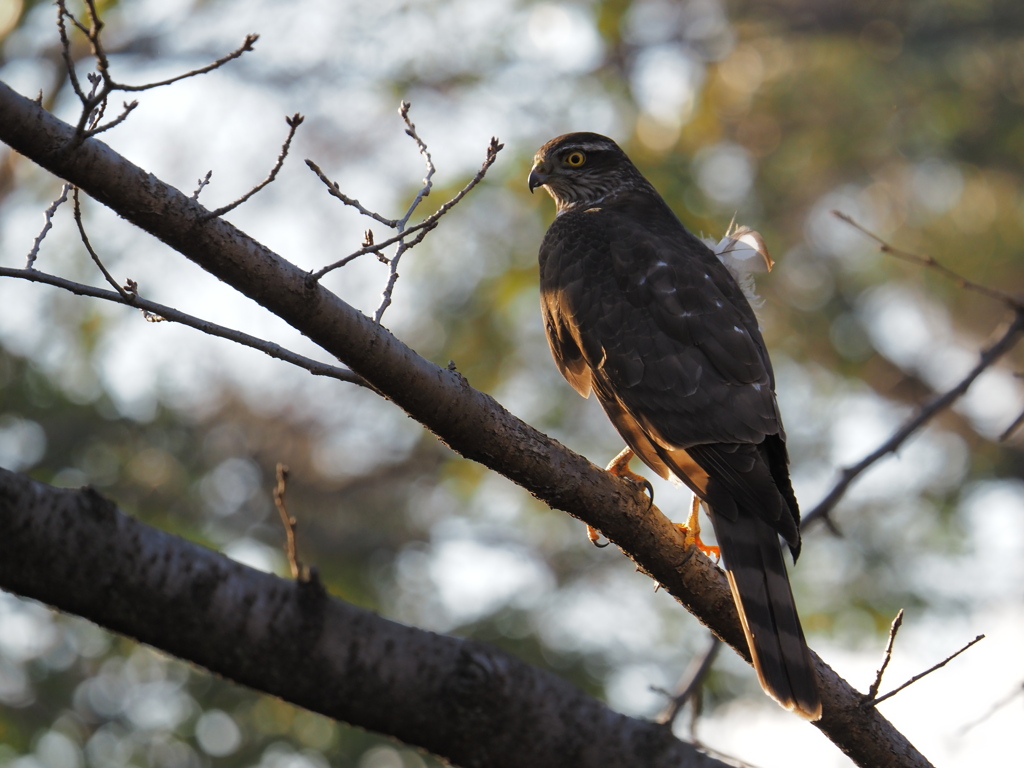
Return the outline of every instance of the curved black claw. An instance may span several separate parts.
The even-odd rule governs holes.
[[[603,543],[598,542],[600,541],[595,540],[592,542],[596,548],[605,548],[610,545],[611,542],[607,540]]]
[[[644,478],[643,481],[643,487],[647,494],[649,498],[647,508],[647,512],[653,507],[654,501],[654,489],[652,483],[648,479]]]

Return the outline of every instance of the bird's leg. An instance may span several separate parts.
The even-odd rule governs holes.
[[[648,508],[653,505],[654,490],[652,485],[649,480],[638,474],[633,472],[629,468],[629,462],[635,456],[632,448],[626,447],[607,465],[606,471],[615,476],[626,479],[645,490],[649,498]]]
[[[703,553],[706,557],[714,557],[717,562],[720,558],[720,548],[717,546],[705,545],[700,538],[699,511],[700,505],[700,498],[694,493],[691,511],[686,524],[678,524],[678,526],[683,533],[685,538],[685,544],[687,547],[694,546]]]
[[[606,470],[612,475],[626,479],[641,487],[646,491],[649,498],[648,509],[653,503],[654,488],[647,479],[631,471],[628,465],[634,454],[631,448],[626,447],[607,465]],[[587,524],[587,534],[590,541],[597,547],[606,547],[608,543],[602,544],[598,543],[601,533],[591,526]]]

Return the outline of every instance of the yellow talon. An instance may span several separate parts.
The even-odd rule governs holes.
[[[611,543],[607,541],[604,544],[598,542],[602,534],[597,529],[587,524],[587,535],[592,544],[599,548],[603,548],[608,546]]]

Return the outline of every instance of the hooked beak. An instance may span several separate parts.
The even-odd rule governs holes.
[[[535,165],[529,174],[528,181],[529,189],[532,195],[535,188],[545,185],[550,177],[550,169],[546,163],[542,162]]]

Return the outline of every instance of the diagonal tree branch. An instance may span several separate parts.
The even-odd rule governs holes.
[[[500,768],[626,767],[641,764],[655,768],[726,768],[725,764],[674,738],[668,728],[619,714],[561,679],[491,647],[398,624],[327,595],[317,580],[291,581],[251,569],[224,556],[130,518],[92,489],[58,489],[0,468],[0,587],[47,603],[201,665],[214,672],[341,721],[390,734],[467,766],[484,765]]]
[[[327,377],[369,388],[374,389],[366,380],[349,370],[317,361],[294,352],[274,343],[253,336],[244,332],[218,325],[167,306],[142,298],[134,287],[124,299],[121,294],[80,283],[33,269],[16,269],[0,267],[0,277],[23,279],[60,288],[74,294],[126,305],[142,311],[147,320],[164,320],[185,325],[208,335],[219,337],[260,351],[267,355],[304,369],[314,375]]]
[[[965,393],[977,378],[1017,344],[1024,332],[1024,310],[1018,309],[1009,325],[998,340],[981,354],[979,362],[960,382],[925,405],[899,428],[890,438],[856,464],[843,469],[839,480],[824,498],[802,519],[801,526],[805,528],[828,515],[856,479],[884,456],[897,451],[901,445],[939,413],[950,406]]]
[[[904,261],[934,270],[962,288],[1001,302],[1017,311],[1024,311],[1024,298],[974,282],[944,265],[933,257],[914,253],[895,247],[878,235],[863,226],[850,216],[834,209],[832,215],[856,229],[877,243],[879,251]]]
[[[504,475],[556,509],[561,509],[598,528],[741,656],[749,655],[723,572],[685,546],[682,532],[625,481],[611,476],[509,413],[489,396],[474,389],[455,369],[443,369],[419,356],[388,331],[309,278],[308,274],[221,219],[202,221],[207,210],[196,201],[134,165],[94,138],[83,142],[74,152],[61,152],[76,130],[0,83],[0,139],[40,165],[75,184],[131,222],[167,243],[198,265],[273,312],[345,363],[459,453]],[[823,717],[815,725],[860,766],[928,766],[928,761],[875,708],[860,708],[861,695],[819,659],[816,663],[823,700]]]

